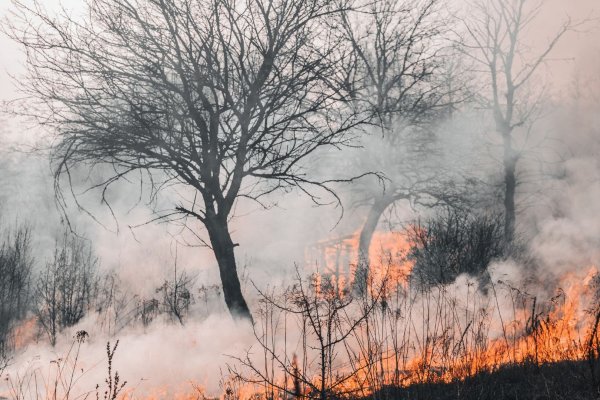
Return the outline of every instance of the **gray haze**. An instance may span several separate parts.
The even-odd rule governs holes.
[[[578,32],[570,32],[557,47],[537,84],[548,86],[547,110],[535,127],[537,134],[552,144],[540,151],[547,160],[560,160],[556,163],[526,162],[525,169],[531,177],[538,177],[541,170],[549,173],[542,179],[533,179],[526,192],[520,194],[523,206],[520,214],[527,234],[533,236],[533,249],[548,273],[558,275],[567,270],[586,270],[600,262],[600,112],[600,45],[596,24],[585,24]],[[73,226],[90,240],[105,270],[115,270],[138,294],[152,293],[174,264],[177,251],[177,265],[197,276],[198,281],[206,285],[218,283],[218,270],[212,253],[206,248],[184,246],[190,234],[180,234],[178,226],[154,223],[130,229],[151,219],[153,211],[142,202],[137,204],[137,185],[121,184],[112,194],[118,225],[94,196],[86,198],[86,205],[107,228],[103,227],[71,205],[68,213]],[[305,247],[313,242],[354,232],[360,227],[365,210],[352,210],[348,207],[341,222],[339,209],[332,206],[316,207],[297,191],[284,195],[271,210],[261,210],[255,204],[239,203],[238,217],[233,223],[233,237],[241,244],[236,250],[240,265],[259,286],[274,285],[286,280],[296,264],[303,266]],[[145,391],[142,377],[160,385],[172,384],[176,386],[191,379],[197,379],[215,393],[221,372],[214,367],[228,361],[225,356],[245,348],[253,342],[249,331],[232,323],[222,305],[216,314],[182,327],[165,324],[152,325],[146,333],[141,329],[127,329],[120,337],[123,351],[118,357],[119,370],[134,384],[139,380],[140,391]],[[28,151],[30,145],[44,142],[47,133],[25,121],[3,112],[0,120],[0,221],[27,221],[34,229],[34,241],[41,251],[35,255],[40,264],[49,256],[56,236],[61,230],[61,217],[54,202],[53,183],[47,158]],[[479,168],[490,159],[479,153],[480,128],[476,119],[459,115],[456,121],[442,125],[439,134],[445,146],[447,161],[464,170],[491,171],[500,167],[492,163]],[[550,0],[543,11],[541,25],[531,27],[531,42],[540,45],[566,17],[576,20],[598,17],[599,3],[595,0]],[[22,71],[23,56],[15,44],[3,34],[0,38],[0,100],[5,103],[19,96],[9,75],[19,76]],[[71,342],[66,334],[54,351],[42,343],[29,346],[18,359],[53,359]],[[104,356],[104,334],[100,333],[89,342],[87,365],[96,366]],[[87,380],[98,382],[104,370],[95,366]],[[174,366],[168,371],[146,367],[158,361]],[[70,0],[62,3],[80,13],[82,1]],[[10,4],[5,0],[0,6],[0,19],[9,15]],[[401,220],[413,217],[415,212],[403,204]],[[505,267],[504,275],[518,275],[519,267]],[[166,193],[159,201],[158,207],[169,207],[169,197]],[[93,329],[94,320],[86,320],[77,328]],[[245,287],[250,298],[254,296],[251,283]],[[43,2],[49,7],[56,7],[57,0]],[[459,9],[465,4],[455,0],[452,4]],[[186,357],[192,350],[198,357]],[[511,276],[517,282],[522,276]],[[163,345],[162,352],[153,351]]]

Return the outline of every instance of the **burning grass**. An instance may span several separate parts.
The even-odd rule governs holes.
[[[492,372],[482,372],[469,378],[448,382],[426,383],[418,383],[405,387],[387,386],[363,399],[400,399],[423,400],[427,399],[446,400],[517,400],[533,400],[570,399],[574,400],[593,399],[598,397],[597,389],[590,380],[588,366],[585,362],[569,361],[563,361],[555,363],[538,365],[531,362],[516,364],[505,365]]]
[[[540,398],[537,394],[558,399],[571,392],[575,398],[592,398],[600,386],[600,338],[598,332],[600,317],[600,278],[596,268],[591,267],[519,286],[524,279],[510,262],[491,266],[485,279],[461,274],[453,283],[424,284],[410,275],[411,264],[403,249],[388,253],[386,262],[371,265],[367,292],[356,293],[350,280],[335,274],[314,273],[307,279],[299,270],[294,284],[285,290],[274,288],[262,291],[255,306],[254,345],[244,353],[231,354],[228,365],[210,364],[206,368],[222,369],[219,393],[209,392],[184,377],[176,389],[146,383],[144,388],[123,384],[112,366],[115,347],[107,347],[108,368],[106,381],[94,389],[77,387],[78,377],[87,373],[77,363],[82,340],[77,338],[68,354],[55,363],[55,369],[46,373],[36,370],[20,376],[10,374],[6,381],[10,399],[58,399],[93,398],[109,400],[207,399],[209,395],[229,399],[367,399],[423,398],[432,399]],[[205,371],[193,371],[200,383]],[[127,358],[127,346],[118,350]],[[125,376],[129,381],[140,377]]]
[[[263,294],[261,317],[264,324],[256,327],[256,337],[265,362],[255,362],[250,355],[235,358],[239,367],[233,370],[235,377],[259,388],[264,398],[292,396],[311,398],[381,398],[384,394],[410,398],[411,388],[428,387],[455,387],[485,381],[484,377],[496,377],[501,380],[510,375],[507,371],[529,371],[529,367],[554,371],[566,365],[574,365],[577,372],[593,391],[597,389],[598,327],[599,316],[597,303],[598,273],[594,267],[580,274],[570,273],[559,278],[554,295],[549,298],[534,295],[509,283],[493,270],[485,288],[476,279],[461,275],[452,285],[413,286],[410,280],[401,283],[389,279],[390,274],[383,274],[383,281],[371,280],[369,293],[362,297],[336,287],[335,280],[316,275],[306,282],[298,277],[298,283],[280,296]],[[297,353],[300,363],[292,361]]]

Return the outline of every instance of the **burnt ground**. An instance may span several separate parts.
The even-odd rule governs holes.
[[[372,395],[368,399],[432,400],[559,400],[600,399],[599,381],[600,375],[599,367],[596,363],[593,373],[589,361],[566,361],[558,363],[548,364],[538,366],[533,363],[505,366],[493,372],[482,373],[464,380],[448,383],[440,383],[418,384],[403,388],[393,387],[388,387]]]

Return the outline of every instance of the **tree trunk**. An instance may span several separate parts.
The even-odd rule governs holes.
[[[237,319],[246,319],[253,322],[252,316],[242,293],[239,278],[237,272],[236,262],[234,252],[234,244],[229,233],[227,221],[225,218],[216,217],[206,221],[206,226],[214,253],[218,264],[225,302],[232,316]]]
[[[506,244],[509,245],[512,243],[514,236],[516,215],[515,210],[515,194],[517,182],[516,181],[516,170],[517,158],[512,147],[510,134],[504,136],[504,178],[505,190],[504,197],[505,219],[504,233]]]
[[[376,229],[381,216],[383,213],[395,200],[393,196],[383,194],[375,200],[368,213],[367,218],[361,230],[359,239],[358,256],[354,281],[355,290],[361,294],[365,292],[368,281],[370,257],[369,250],[373,235]]]

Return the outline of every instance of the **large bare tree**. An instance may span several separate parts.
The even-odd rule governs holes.
[[[544,91],[534,88],[536,75],[547,60],[549,55],[564,34],[573,26],[570,20],[565,21],[544,46],[534,51],[528,41],[527,32],[530,26],[536,22],[545,0],[480,0],[470,4],[468,14],[464,21],[466,36],[462,46],[465,55],[474,61],[475,69],[482,77],[483,85],[478,92],[478,98],[482,105],[492,112],[496,132],[500,136],[503,152],[502,156],[504,193],[504,238],[507,243],[511,243],[514,239],[516,215],[515,199],[518,182],[517,166],[523,155],[536,114],[539,110]]]
[[[54,153],[56,182],[65,182],[75,167],[86,168],[109,164],[115,172],[96,187],[101,188],[103,199],[111,184],[136,172],[151,174],[156,190],[181,184],[186,194],[166,217],[197,220],[207,229],[208,240],[218,264],[226,304],[234,316],[251,319],[251,313],[242,293],[236,267],[235,246],[229,225],[237,199],[244,198],[259,201],[276,190],[297,187],[306,192],[325,183],[311,180],[303,168],[303,161],[323,146],[344,145],[360,121],[333,80],[344,55],[327,22],[344,7],[338,0],[89,0],[85,17],[79,20],[65,13],[57,17],[50,16],[38,2],[30,7],[17,0],[15,16],[20,20],[12,25],[11,34],[26,49],[28,74],[23,87],[38,107],[33,115],[56,131]]]

